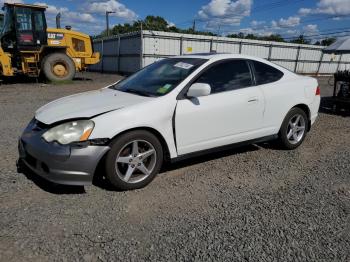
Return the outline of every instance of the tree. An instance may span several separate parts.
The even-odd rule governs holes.
[[[304,35],[300,35],[298,38],[290,41],[291,43],[302,44],[310,44],[310,40],[305,39]]]
[[[281,35],[277,34],[273,34],[266,36],[258,36],[250,33],[250,34],[245,35],[241,32],[237,34],[233,34],[227,35],[227,37],[234,38],[248,39],[255,40],[271,41],[280,42],[285,42]]]
[[[239,38],[244,39],[245,37],[244,33],[241,32],[237,34],[233,34],[227,35],[227,37],[232,38]]]
[[[281,35],[277,34],[272,34],[268,36],[261,37],[260,40],[270,41],[281,42],[285,42],[285,41]]]
[[[162,17],[158,16],[153,16],[149,15],[143,20],[138,20],[131,24],[127,23],[115,25],[110,31],[113,35],[121,34],[138,31],[141,29],[141,24],[143,30],[149,30],[160,31],[180,33],[191,34],[198,34],[211,36],[215,36],[217,35],[211,32],[195,31],[193,27],[186,29],[181,29],[174,26],[170,26],[168,22]],[[95,38],[105,37],[107,35],[105,29],[101,34],[94,37]]]
[[[141,22],[143,30],[147,30],[164,31],[169,31],[168,29],[170,28],[168,22],[163,18],[159,16],[148,16],[143,20],[139,20],[134,23],[134,27],[138,28],[139,30],[141,27]]]
[[[333,37],[329,38],[326,38],[322,40],[320,44],[324,46],[328,46],[334,43],[337,39]]]

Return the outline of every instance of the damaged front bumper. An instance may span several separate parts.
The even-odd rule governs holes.
[[[56,142],[48,143],[42,138],[42,134],[47,131],[47,128],[40,127],[40,123],[34,119],[30,123],[23,133],[18,143],[19,157],[19,163],[23,163],[35,173],[45,179],[58,184],[75,185],[91,185],[96,168],[101,159],[110,148],[106,143],[95,145],[90,143],[78,144],[62,145]]]

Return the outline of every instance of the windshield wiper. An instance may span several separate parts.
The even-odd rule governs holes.
[[[150,97],[154,97],[154,95],[145,91],[140,90],[131,88],[123,90],[119,90],[121,91],[126,92],[128,93],[131,93],[143,96]]]

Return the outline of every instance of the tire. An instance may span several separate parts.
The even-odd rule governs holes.
[[[295,149],[301,145],[305,138],[308,130],[308,126],[309,122],[306,113],[302,109],[298,108],[292,108],[288,113],[285,118],[282,124],[281,128],[279,132],[279,137],[278,141],[280,146],[284,149],[291,150]]]
[[[50,81],[56,82],[57,81],[68,81],[73,79],[75,75],[76,71],[74,62],[73,61],[70,57],[63,53],[54,53],[47,55],[42,62],[42,70],[46,78]]]
[[[116,138],[112,144],[111,149],[108,153],[105,161],[106,177],[115,188],[119,190],[130,190],[142,188],[149,184],[159,172],[163,162],[163,151],[162,146],[157,137],[148,131],[140,130],[136,130],[124,134]]]

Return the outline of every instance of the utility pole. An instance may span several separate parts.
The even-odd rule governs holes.
[[[108,37],[110,33],[109,28],[109,14],[116,13],[113,11],[106,11],[106,29],[107,37]]]
[[[61,24],[60,21],[61,17],[61,13],[59,12],[56,16],[56,28],[59,28],[57,29],[61,28]]]

